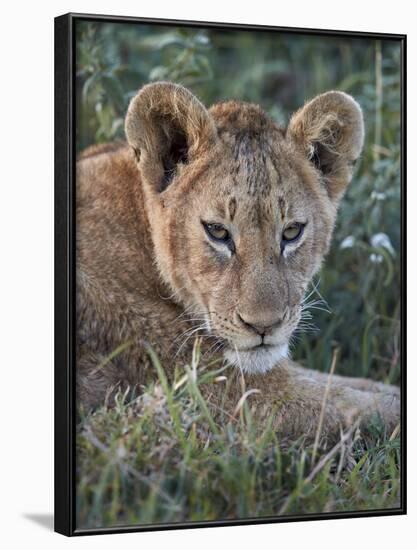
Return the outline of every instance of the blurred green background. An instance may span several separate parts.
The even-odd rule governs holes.
[[[341,347],[337,373],[363,376],[394,383],[399,381],[400,343],[400,43],[396,41],[300,35],[287,33],[219,30],[119,23],[99,23],[78,21],[76,25],[77,41],[76,70],[77,149],[81,150],[89,145],[124,138],[123,121],[129,100],[143,84],[158,80],[171,80],[187,86],[208,106],[216,101],[234,98],[259,103],[279,124],[286,125],[291,113],[316,94],[332,89],[342,90],[353,95],[363,107],[366,127],[366,144],[353,181],[341,206],[331,251],[316,283],[332,312],[315,311],[314,320],[319,332],[299,335],[292,355],[301,363],[320,370],[329,370],[334,347]]]

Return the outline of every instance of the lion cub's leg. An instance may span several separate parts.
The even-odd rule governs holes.
[[[375,415],[379,415],[388,430],[394,430],[400,419],[400,397],[399,392],[391,386],[384,386],[383,384],[367,386],[365,380],[347,378],[346,380],[340,376],[335,376],[329,381],[328,375],[321,373],[317,376],[311,376],[311,369],[305,369],[293,363],[289,363],[286,367],[288,378],[288,384],[295,396],[308,407],[310,402],[316,406],[317,398],[323,403],[329,382],[329,389],[326,399],[327,413],[337,412],[335,416],[337,424],[341,421],[345,427],[358,419],[365,426]],[[356,387],[352,387],[352,383],[360,382]],[[328,425],[331,426],[331,419],[328,419]]]
[[[332,384],[327,392],[328,376],[320,372],[321,376],[314,376],[311,371],[288,361],[276,367],[265,375],[245,376],[246,390],[258,389],[260,393],[252,393],[248,399],[257,421],[261,427],[274,413],[274,424],[278,432],[291,438],[306,437],[311,440],[316,434],[324,407],[324,414],[322,419],[321,434],[325,440],[332,441],[340,437],[340,431],[348,428],[358,420],[365,428],[377,414],[388,430],[392,431],[398,425],[400,418],[400,402],[399,395],[390,391],[364,391],[343,383],[343,377],[337,377],[336,383]]]
[[[396,386],[374,381],[369,379],[357,377],[348,377],[337,375],[333,375],[332,380],[332,386],[337,387],[341,386],[364,391],[380,393],[391,394],[400,397],[400,388]],[[304,368],[295,363],[291,363],[292,367],[304,376],[308,376],[316,380],[327,383],[328,374],[326,373]]]
[[[77,402],[82,404],[85,409],[88,410],[104,404],[106,399],[115,394],[118,390],[122,389],[120,371],[112,361],[105,356],[88,349],[85,346],[81,348],[81,352],[77,358],[76,382]]]

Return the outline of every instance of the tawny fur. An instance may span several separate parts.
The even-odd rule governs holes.
[[[227,346],[233,355],[259,344],[259,337],[274,350],[286,345],[301,317],[301,304],[307,288],[328,249],[340,199],[352,176],[352,167],[363,147],[363,124],[361,110],[351,97],[336,91],[316,97],[293,116],[287,129],[277,127],[258,106],[234,101],[218,104],[207,110],[187,89],[167,82],[145,86],[132,101],[126,117],[127,144],[122,143],[91,147],[80,156],[77,168],[77,395],[87,408],[99,405],[111,392],[128,386],[137,390],[156,375],[147,350],[152,346],[169,376],[189,361],[194,338],[185,341],[187,334],[202,335],[202,357],[221,356]],[[314,435],[317,427],[328,377],[283,359],[263,373],[249,370],[245,375],[246,388],[261,390],[248,398],[260,425],[272,414],[276,430],[293,437]],[[365,423],[377,412],[390,430],[399,422],[399,389],[367,380],[335,377],[328,397],[322,435],[332,437],[358,417]],[[228,385],[212,384],[201,387],[214,410],[222,407],[231,414],[243,393],[238,365],[228,369]],[[208,240],[202,221],[223,223],[233,235],[235,250]],[[306,223],[302,240],[281,250],[280,236],[285,225],[296,220]],[[265,327],[262,338],[253,327]]]

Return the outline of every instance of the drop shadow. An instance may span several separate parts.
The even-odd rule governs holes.
[[[53,514],[24,514],[23,517],[33,522],[50,531],[53,531],[54,527],[54,521]]]

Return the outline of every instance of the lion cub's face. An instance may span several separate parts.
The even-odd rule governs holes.
[[[173,290],[177,300],[187,306],[193,319],[224,343],[226,359],[249,372],[265,372],[287,354],[289,340],[301,317],[303,299],[308,283],[319,267],[329,245],[338,202],[351,176],[351,167],[361,151],[363,139],[363,126],[360,108],[350,97],[338,92],[331,92],[318,97],[294,115],[286,131],[279,129],[257,106],[235,102],[220,104],[208,111],[184,88],[166,82],[145,87],[131,103],[126,122],[127,136],[136,153],[146,193],[147,210],[152,230],[156,259],[162,276]]]

